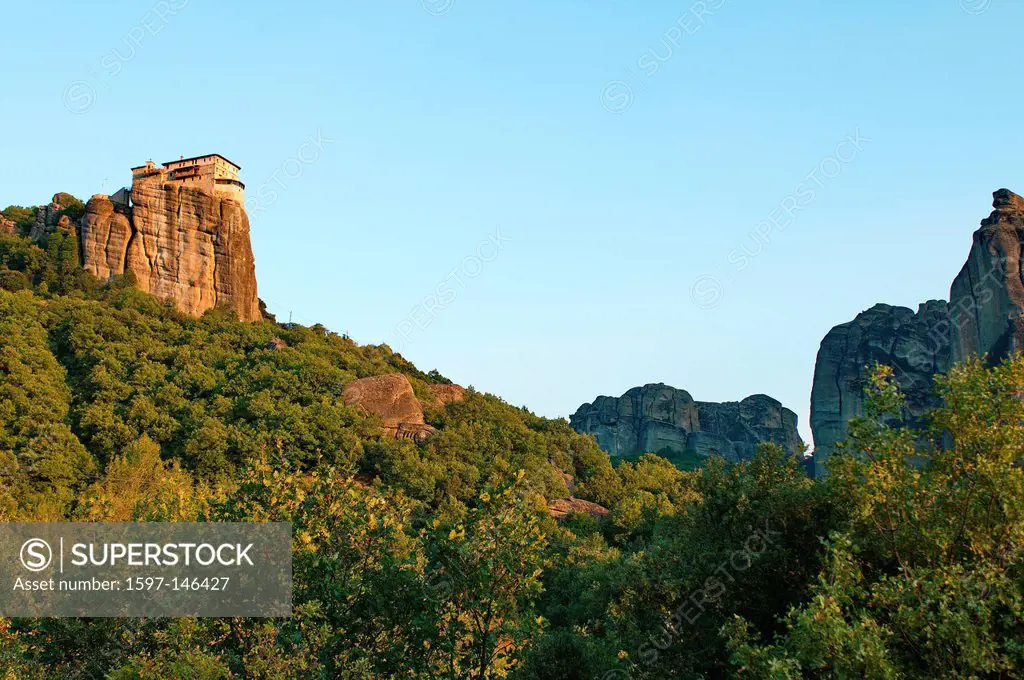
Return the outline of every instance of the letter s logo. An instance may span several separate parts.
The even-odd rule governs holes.
[[[48,543],[42,539],[34,538],[25,542],[22,547],[20,552],[20,556],[23,566],[28,570],[34,572],[39,572],[48,567],[52,561],[52,551]]]

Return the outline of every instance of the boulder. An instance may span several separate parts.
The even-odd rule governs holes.
[[[802,445],[797,429],[797,415],[773,398],[763,395],[754,395],[739,402],[696,402],[688,392],[659,383],[632,388],[619,398],[600,396],[592,403],[582,405],[570,419],[570,424],[577,432],[593,435],[600,447],[614,456],[631,456],[647,452],[705,458],[711,455],[718,455],[734,461],[752,458],[758,444],[773,441],[793,456],[798,453]]]
[[[433,429],[425,423],[422,407],[415,395],[412,386],[404,375],[396,373],[358,379],[346,386],[342,394],[342,399],[346,405],[359,407],[366,413],[380,417],[383,428],[387,434],[399,439],[408,439],[418,442],[423,441]]]
[[[78,235],[78,230],[68,215],[60,215],[54,230],[59,231],[72,235],[77,239]]]
[[[571,514],[586,514],[597,519],[601,519],[609,514],[609,510],[595,503],[581,499],[571,498],[566,498],[550,501],[547,506],[549,511],[554,518],[559,521],[565,521]]]
[[[411,384],[404,375],[395,373],[364,378],[353,381],[343,389],[342,398],[345,404],[361,407],[367,413],[379,416],[385,428],[396,428],[401,424],[424,424],[423,412],[420,403],[416,398]]]
[[[430,384],[428,390],[431,398],[430,402],[425,405],[435,408],[442,408],[448,404],[460,402],[465,399],[465,389],[459,385],[453,384]]]

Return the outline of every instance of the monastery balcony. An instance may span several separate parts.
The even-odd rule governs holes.
[[[200,173],[200,169],[197,165],[174,170],[171,173],[171,179],[179,179],[198,176]]]

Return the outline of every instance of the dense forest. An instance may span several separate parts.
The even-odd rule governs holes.
[[[989,367],[980,358],[956,367],[934,385],[942,401],[923,432],[894,425],[902,397],[888,368],[878,366],[868,387],[869,414],[853,423],[824,480],[814,481],[776,447],[764,446],[753,461],[731,465],[714,458],[687,472],[654,455],[617,462],[562,420],[546,419],[469,388],[465,400],[426,411],[434,433],[421,442],[384,436],[379,420],[341,401],[343,387],[358,378],[400,371],[425,400],[431,384],[447,382],[437,371],[423,372],[386,346],[360,345],[321,326],[239,322],[222,309],[194,319],[135,289],[130,275],[102,285],[78,267],[77,237],[58,230],[38,245],[19,235],[0,236],[0,521],[287,521],[293,525],[294,616],[276,619],[0,619],[0,678],[192,679],[263,678],[425,679],[826,678],[1015,678],[1024,676],[1024,472],[1024,358]],[[547,503],[572,495],[605,506],[608,516],[573,515],[556,522]],[[9,208],[4,215],[23,229],[33,218],[30,209]]]

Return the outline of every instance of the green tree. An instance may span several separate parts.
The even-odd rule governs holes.
[[[133,655],[106,676],[107,680],[229,680],[234,677],[222,653],[210,649],[202,625],[192,619],[173,620],[166,630],[156,631],[153,640],[159,644],[157,650],[141,652]]]
[[[165,462],[161,459],[159,446],[144,435],[127,449],[124,455],[116,457],[109,462],[104,477],[86,490],[80,499],[77,514],[90,521],[120,522],[139,521],[196,521],[209,515],[209,501],[217,495],[204,484],[194,482],[188,472],[182,469],[178,461]]]
[[[216,506],[214,517],[219,520],[290,521],[293,528],[294,601],[300,615],[278,624],[277,639],[297,639],[300,650],[291,645],[279,646],[272,652],[265,647],[265,636],[252,637],[243,632],[251,628],[240,620],[231,620],[229,639],[237,641],[230,651],[241,667],[248,667],[254,655],[266,662],[274,654],[278,666],[303,663],[304,668],[279,677],[298,677],[317,668],[328,677],[362,677],[354,671],[393,667],[396,674],[415,665],[420,649],[413,646],[418,639],[411,632],[413,614],[417,608],[422,559],[417,540],[407,534],[411,506],[401,494],[380,493],[329,467],[305,473],[278,459],[272,464],[263,460],[246,471],[237,492]],[[297,636],[299,630],[321,631],[311,640],[307,635]]]
[[[49,266],[49,259],[44,251],[27,239],[15,236],[6,236],[0,235],[0,264],[12,270],[23,273],[32,284],[39,281]]]
[[[1024,669],[1024,578],[1020,558],[1024,542],[1024,472],[1021,468],[1024,440],[1024,359],[1016,357],[990,370],[976,357],[935,380],[943,405],[932,414],[932,426],[924,440],[916,432],[888,425],[886,415],[898,412],[903,401],[889,368],[879,367],[870,384],[867,418],[854,422],[842,454],[831,461],[828,486],[852,512],[849,524],[834,532],[827,543],[828,556],[807,603],[789,611],[786,632],[770,645],[751,641],[746,621],[738,620],[730,629],[735,661],[745,677],[766,678],[831,677],[908,678],[1019,677]]]
[[[59,229],[48,236],[46,246],[47,255],[50,261],[50,268],[45,279],[51,292],[62,294],[67,294],[78,286],[82,278],[80,264],[78,238],[74,232]]]
[[[542,619],[537,616],[534,605],[540,594],[547,540],[536,519],[522,504],[515,486],[503,490],[483,493],[461,521],[446,522],[435,520],[427,530],[428,571],[426,581],[433,606],[430,620],[435,632],[423,642],[431,653],[429,677],[480,680],[505,677],[523,661],[526,646],[535,640],[541,629]]]
[[[21,234],[25,234],[34,222],[36,214],[36,208],[11,205],[1,211],[4,217],[16,223],[16,225]]]
[[[79,488],[94,471],[94,463],[88,452],[67,424],[72,394],[66,383],[66,373],[49,350],[46,332],[37,319],[34,305],[28,293],[14,295],[0,291],[0,386],[0,471],[7,501],[7,512],[13,512],[19,504],[37,520],[55,520],[65,512]]]
[[[28,278],[25,274],[19,271],[11,270],[4,268],[0,268],[0,289],[11,292],[15,292],[27,289],[30,285]]]

